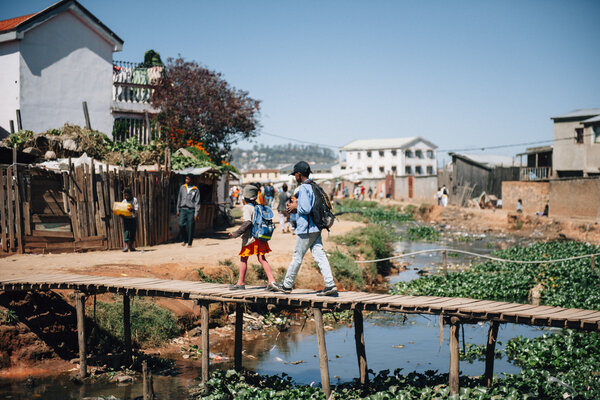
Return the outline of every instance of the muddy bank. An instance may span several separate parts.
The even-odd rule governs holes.
[[[539,240],[572,240],[600,244],[600,226],[598,221],[550,217],[545,217],[527,214],[518,214],[514,212],[501,209],[484,209],[462,208],[454,206],[444,207],[430,205],[419,207],[422,212],[414,215],[419,221],[435,225],[449,231],[462,231],[470,233],[483,233],[504,234],[523,237],[529,237]]]

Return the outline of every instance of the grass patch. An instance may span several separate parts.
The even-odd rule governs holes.
[[[158,306],[150,301],[137,298],[131,300],[131,329],[132,339],[138,345],[144,347],[159,345],[172,338],[180,334],[180,328],[175,317],[172,312],[164,308]],[[97,302],[96,307],[96,321],[100,328],[119,338],[123,338],[123,302],[120,300],[113,303],[103,302]]]
[[[363,273],[363,269],[356,264],[354,259],[347,254],[337,249],[336,250],[328,254],[328,259],[334,275],[339,282],[346,288],[360,289],[360,290],[364,289]]]
[[[389,225],[371,224],[365,227],[356,228],[344,235],[333,237],[334,242],[348,247],[349,254],[342,253],[338,254],[332,253],[330,257],[330,264],[333,257],[336,267],[340,269],[340,274],[348,277],[357,275],[354,266],[361,271],[362,281],[356,281],[359,285],[372,284],[377,280],[377,275],[380,274],[384,276],[388,275],[392,266],[391,262],[387,261],[365,264],[358,264],[354,263],[354,259],[371,260],[385,258],[393,256],[393,245],[397,238],[393,231],[393,228]],[[346,266],[350,263],[353,266]]]

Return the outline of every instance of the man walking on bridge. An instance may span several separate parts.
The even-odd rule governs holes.
[[[311,172],[309,163],[301,161],[294,165],[292,174],[299,185],[298,200],[287,205],[287,211],[291,213],[297,213],[297,223],[295,231],[297,238],[292,260],[289,266],[283,283],[276,283],[269,285],[268,289],[275,291],[286,293],[291,293],[294,282],[300,268],[304,255],[309,248],[313,256],[319,267],[325,283],[325,288],[316,295],[322,296],[337,296],[338,292],[326,254],[323,248],[321,232],[311,217],[311,211],[315,203],[315,194],[309,177]]]

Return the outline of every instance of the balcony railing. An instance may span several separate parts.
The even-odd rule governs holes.
[[[113,101],[118,102],[148,104],[154,92],[154,88],[162,74],[164,67],[160,66],[147,68],[138,66],[138,64],[126,62],[115,62],[113,68]]]
[[[552,171],[551,167],[522,167],[520,170],[520,181],[534,181],[549,180],[551,176]]]

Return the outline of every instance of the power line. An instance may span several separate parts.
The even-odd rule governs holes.
[[[302,140],[274,134],[262,131],[261,134],[268,136],[279,138],[304,144],[316,145],[317,146],[333,148],[337,149],[341,147],[341,146],[330,145],[307,141]]]
[[[469,147],[470,148],[451,149],[438,149],[437,152],[449,152],[472,151],[481,151],[514,147],[527,146],[551,143],[566,140],[577,140],[577,137],[567,137],[565,138],[561,138],[538,141],[518,143],[489,146]],[[286,140],[300,143],[338,149],[344,146],[331,145],[297,139],[261,131],[261,134]],[[593,134],[587,134],[582,136],[582,138],[587,136],[590,137],[595,135]]]

